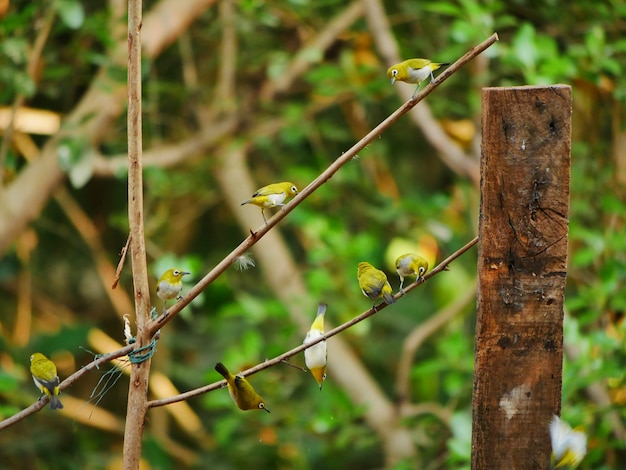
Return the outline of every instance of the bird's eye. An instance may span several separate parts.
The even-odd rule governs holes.
[[[180,271],[178,270],[174,270],[173,273],[174,276],[178,276],[180,275]]]
[[[30,358],[31,363],[32,362],[34,357],[34,355],[31,355]]]
[[[423,275],[425,273],[425,269],[424,267],[420,267],[419,269],[420,275]]]
[[[327,376],[327,374],[323,374],[322,379],[323,380],[325,380]]]
[[[262,402],[260,402],[258,406],[260,410],[261,409],[264,409],[265,407],[264,403]]]
[[[395,77],[396,75],[397,77],[398,71],[397,69],[393,69],[392,71],[392,75]]]
[[[291,187],[291,192],[296,193],[298,192],[296,187],[294,186]]]

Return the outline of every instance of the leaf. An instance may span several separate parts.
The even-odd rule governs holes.
[[[461,17],[462,13],[461,9],[457,6],[451,3],[438,2],[436,3],[430,3],[424,6],[424,10],[429,12],[442,14],[443,15],[448,15],[457,17]]]
[[[83,25],[85,17],[83,6],[78,0],[55,0],[54,6],[64,24],[69,28],[74,30],[78,29]]]
[[[86,140],[80,139],[66,138],[62,140],[57,148],[57,156],[60,166],[67,174],[72,184],[75,188],[79,188],[85,185],[90,179],[93,174],[93,165],[95,158],[95,154],[94,150]]]
[[[78,162],[72,166],[68,174],[73,187],[78,189],[84,186],[91,178],[93,174],[95,157],[95,153],[92,148],[88,148],[85,152],[83,152]]]
[[[534,27],[528,23],[524,23],[518,31],[513,41],[513,51],[518,61],[530,69],[534,70],[537,59],[536,39]]]

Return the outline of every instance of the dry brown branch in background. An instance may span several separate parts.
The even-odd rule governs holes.
[[[95,145],[99,144],[109,131],[111,123],[123,112],[127,97],[125,84],[114,79],[109,72],[109,67],[126,66],[127,44],[125,38],[115,46],[111,63],[99,71],[81,100],[63,121],[65,130],[50,138],[43,147],[40,157],[23,170],[19,174],[4,190],[0,204],[0,254],[5,253],[8,247],[29,222],[36,219],[52,194],[65,179],[66,175],[58,165],[57,146],[61,136],[80,135]],[[188,0],[184,2],[177,0],[161,0],[145,16],[142,31],[145,57],[153,59],[184,30],[196,18],[214,3],[214,0]],[[115,12],[119,14],[119,7],[122,2],[112,2]],[[112,26],[112,32],[120,29]]]

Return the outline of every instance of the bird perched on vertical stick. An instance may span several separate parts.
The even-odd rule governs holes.
[[[295,185],[290,182],[282,182],[268,185],[257,190],[250,199],[241,203],[241,205],[252,204],[260,207],[262,212],[263,219],[267,223],[264,213],[264,209],[280,206],[281,207],[285,205],[284,202],[287,198],[297,195],[298,191]]]
[[[392,289],[384,272],[373,267],[370,263],[364,262],[360,262],[358,265],[357,274],[359,285],[364,295],[373,301],[372,308],[376,309],[375,304],[376,300],[382,297],[387,304],[393,304],[396,300],[393,295]]]
[[[326,378],[327,360],[327,351],[326,340],[317,343],[309,348],[304,350],[305,362],[307,367],[315,379],[321,391],[322,385]],[[319,303],[316,317],[305,337],[303,344],[307,344],[318,338],[324,334],[324,319],[327,307],[327,304]]]
[[[434,77],[433,72],[441,67],[449,65],[449,63],[434,63],[427,59],[416,58],[412,59],[409,59],[389,67],[387,73],[392,85],[397,81],[401,81],[413,84],[417,84],[417,88],[413,94],[411,99],[414,99],[419,89],[420,83],[427,78],[430,77],[430,83],[434,83]]]
[[[170,268],[158,279],[156,292],[158,297],[164,302],[163,309],[163,315],[166,315],[166,304],[168,300],[176,299],[180,299],[180,295],[183,286],[182,281],[183,276],[191,273],[177,268]]]
[[[559,416],[554,415],[549,427],[552,447],[551,462],[553,468],[565,468],[572,469],[576,467],[580,464],[587,452],[587,438],[585,434],[582,430],[572,429],[570,425],[564,421]]]
[[[48,396],[51,409],[62,409],[63,405],[58,397],[59,393],[59,384],[60,382],[55,364],[44,355],[38,352],[31,355],[30,360],[30,370],[34,383],[42,393]]]
[[[271,411],[266,408],[265,404],[261,396],[257,394],[252,386],[241,374],[235,375],[230,372],[220,361],[215,365],[215,370],[223,376],[227,382],[230,395],[233,400],[241,410],[254,410],[252,409],[264,410],[269,413]]]
[[[422,257],[418,255],[410,253],[406,253],[398,257],[395,262],[396,270],[400,278],[400,292],[403,293],[403,283],[406,276],[416,275],[416,280],[423,279],[424,274],[428,271],[428,262]]]

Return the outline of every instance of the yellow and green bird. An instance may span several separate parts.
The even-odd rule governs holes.
[[[376,300],[382,297],[387,304],[393,304],[396,300],[393,295],[392,289],[384,272],[373,267],[370,263],[364,262],[360,262],[358,265],[357,274],[359,285],[364,295],[373,301],[372,308],[376,309],[375,304]]]
[[[191,273],[177,268],[170,268],[158,279],[156,292],[158,297],[164,302],[163,309],[163,314],[166,315],[166,305],[168,300],[179,299],[183,287],[182,280],[183,276]]]
[[[251,198],[240,205],[251,204],[261,207],[263,219],[267,223],[264,213],[264,209],[280,206],[285,206],[284,201],[289,197],[297,195],[298,191],[295,185],[290,182],[282,182],[268,185],[259,189],[253,194]]]
[[[434,80],[433,72],[441,67],[449,65],[449,63],[434,63],[427,59],[417,58],[406,60],[398,64],[389,67],[387,74],[393,86],[396,80],[418,85],[411,99],[414,99],[419,89],[420,83],[427,78],[430,77],[431,84]]]
[[[30,370],[34,383],[42,393],[48,396],[51,409],[62,409],[63,405],[58,397],[59,393],[59,383],[60,383],[55,364],[44,355],[38,352],[31,355],[30,360]]]
[[[307,367],[315,379],[321,391],[322,385],[326,378],[327,360],[327,351],[326,340],[319,342],[312,346],[304,350],[305,362]],[[307,344],[318,338],[324,334],[324,319],[327,307],[327,304],[319,303],[316,317],[305,337],[303,344]]]
[[[554,415],[549,427],[552,448],[551,463],[553,468],[563,468],[571,469],[575,468],[580,464],[587,452],[587,438],[584,432],[579,429],[572,429],[570,425],[559,417]]]
[[[416,275],[416,280],[423,279],[424,274],[428,271],[428,262],[422,257],[416,254],[410,253],[401,255],[395,261],[396,271],[400,278],[400,292],[403,293],[403,283],[406,276]]]
[[[264,410],[269,413],[271,411],[266,408],[265,404],[261,396],[257,394],[251,384],[240,374],[234,376],[220,361],[215,365],[215,370],[223,376],[227,382],[230,395],[237,406],[242,410]]]

